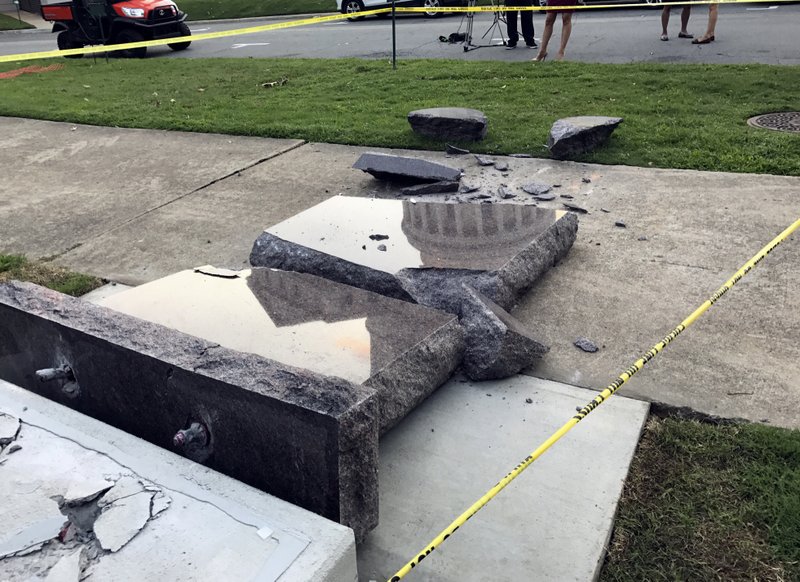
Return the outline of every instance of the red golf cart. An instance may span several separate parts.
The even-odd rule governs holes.
[[[179,10],[173,1],[167,0],[43,0],[41,10],[43,19],[54,23],[53,32],[58,33],[57,44],[60,50],[80,48],[89,45],[122,44],[158,39],[191,37],[191,32],[185,22],[187,15]],[[123,57],[141,58],[146,55],[146,47],[117,51]],[[189,48],[190,41],[180,41],[167,45],[177,51]],[[83,55],[70,55],[74,58],[79,58]]]

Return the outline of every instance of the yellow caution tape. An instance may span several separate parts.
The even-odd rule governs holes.
[[[189,37],[177,37],[123,44],[93,46],[76,49],[58,50],[0,56],[0,63],[25,61],[79,55],[101,54],[119,50],[163,46],[180,42],[192,42],[312,25],[327,22],[391,13],[391,7],[362,11],[355,14],[336,14],[313,17],[245,28],[200,34]],[[542,6],[521,7],[501,6],[449,7],[436,8],[436,12],[466,13],[521,11],[555,11],[604,9],[655,6],[638,3],[630,4],[609,4],[542,7]],[[684,2],[669,2],[670,7],[712,4],[758,3],[768,2],[772,4],[787,3],[795,0],[692,0]],[[423,7],[396,7],[396,13],[422,13],[431,11]]]
[[[388,582],[398,582],[426,557],[436,549],[536,460],[575,426],[611,396],[634,375],[693,323],[780,244],[800,227],[800,218],[769,243],[744,265],[707,300],[637,361],[623,372],[617,379],[599,394],[533,452],[522,461],[498,483],[457,518],[391,578]]]

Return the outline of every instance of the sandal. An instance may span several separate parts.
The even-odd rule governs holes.
[[[660,40],[663,41],[668,41],[669,39],[668,35],[667,34],[663,34],[660,36]]]
[[[689,33],[679,32],[678,37],[681,38],[688,39],[692,39],[694,38],[693,35]]]
[[[691,44],[708,44],[714,41],[716,37],[712,35],[712,36],[700,39],[694,39]]]
[[[543,62],[547,59],[548,53],[545,53],[541,55],[537,55],[533,60],[532,58],[532,62]]]

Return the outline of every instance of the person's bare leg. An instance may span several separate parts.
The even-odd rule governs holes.
[[[710,37],[715,36],[715,27],[717,22],[718,14],[718,5],[714,4],[709,4],[709,14],[708,27],[706,33],[706,38]]]
[[[572,25],[572,13],[562,13],[562,28],[560,49],[556,57],[556,60],[563,60],[567,44],[571,35]]]
[[[685,35],[689,35],[687,28],[690,16],[691,10],[691,6],[685,6],[682,10],[681,17],[681,33]]]
[[[537,61],[541,61],[546,58],[548,45],[552,35],[556,14],[555,12],[548,12],[546,16],[545,25],[542,35],[539,50],[537,56],[532,60]]]
[[[662,11],[661,17],[662,29],[662,40],[668,39],[668,25],[670,17],[671,11],[671,7],[665,6]]]

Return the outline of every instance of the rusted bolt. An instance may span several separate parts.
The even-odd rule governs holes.
[[[34,373],[41,382],[48,382],[56,380],[66,380],[71,382],[75,382],[75,377],[69,365],[64,365],[57,368],[49,368],[38,370]]]
[[[173,445],[177,448],[183,448],[192,445],[201,446],[206,446],[209,440],[206,428],[201,424],[197,422],[193,422],[189,428],[180,430],[173,436]]]

